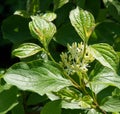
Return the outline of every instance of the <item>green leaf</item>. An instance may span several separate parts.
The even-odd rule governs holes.
[[[39,12],[40,6],[40,0],[27,0],[26,7],[27,5],[26,9],[27,7],[27,11],[30,15],[34,15],[37,14],[38,10]]]
[[[115,73],[117,72],[115,72],[109,68],[107,67],[101,67],[99,71],[94,71],[96,72],[92,79],[91,80],[90,85],[91,83],[92,90],[96,93],[100,92],[101,90],[109,86],[112,86],[120,88],[120,77]]]
[[[65,24],[60,27],[55,35],[55,36],[54,40],[60,44],[65,45],[63,46],[67,46],[68,43],[71,44],[74,42],[80,42],[81,40],[79,37],[79,36],[75,31],[73,27],[68,23],[66,24]]]
[[[72,24],[72,25],[75,29],[84,42],[87,42],[95,26],[95,21],[93,15],[89,12],[79,8],[78,6],[77,8],[71,11],[70,14],[70,20]]]
[[[113,92],[112,91],[112,96],[119,96],[120,98],[120,89],[119,88],[115,88]]]
[[[20,102],[18,105],[13,108],[11,112],[13,113],[11,114],[25,114],[24,108],[22,104]]]
[[[56,19],[57,15],[56,14],[51,12],[48,12],[40,16],[42,18],[48,21],[54,21],[52,20]]]
[[[50,99],[53,100],[61,99],[61,104],[62,108],[67,109],[85,109],[90,108],[90,104],[91,104],[93,100],[92,101],[91,97],[86,95],[87,96],[82,97],[82,93],[76,89],[71,87],[68,87],[64,88],[59,91],[54,93],[55,94],[51,93],[47,94]]]
[[[118,38],[119,38],[120,34],[120,28],[119,30],[120,26],[118,23],[117,23],[109,21],[106,21],[101,23],[95,28],[95,32],[97,36],[97,43],[100,42],[109,43],[107,44],[113,45],[114,41]],[[115,43],[114,47],[117,47]],[[104,13],[100,14],[103,15],[103,14]]]
[[[108,112],[120,112],[120,97],[108,97],[102,100],[100,108]]]
[[[39,6],[40,4],[40,11],[43,12],[50,10],[50,7],[53,2],[53,0],[39,0],[40,2]]]
[[[113,71],[117,71],[118,69],[119,62],[119,58],[117,54],[113,49],[112,46],[109,45],[105,43],[98,43],[100,44],[95,44],[90,46],[92,55],[93,55],[95,59],[99,61],[102,65],[107,67],[113,70]]]
[[[30,15],[28,14],[29,13],[24,10],[18,10],[14,12],[14,15],[18,15],[25,18],[30,18]]]
[[[3,85],[5,86],[0,86],[0,114],[5,114],[13,108],[18,104],[17,99],[17,95],[18,89],[14,87],[12,87],[8,85]]]
[[[59,100],[55,100],[57,101],[51,101],[46,104],[43,108],[41,112],[41,114],[61,114],[61,101]]]
[[[51,40],[56,32],[56,28],[54,24],[51,22],[39,17],[40,16],[32,16],[32,20],[29,24],[29,26],[31,33],[33,36],[34,37],[40,40],[40,41],[44,46],[45,48],[49,46],[48,45]]]
[[[85,0],[85,4],[84,9],[86,9],[86,10],[91,12],[95,19],[98,17],[99,12],[101,5],[101,0],[97,0],[93,1],[89,0]]]
[[[68,0],[54,0],[54,10],[55,10],[61,7],[70,1]]]
[[[40,96],[40,95],[35,93],[31,93],[28,98],[27,103],[27,105],[37,105],[37,104],[42,102],[48,99],[46,95],[42,96]]]
[[[87,114],[103,114],[99,112],[96,112],[98,111],[94,109],[90,109]]]
[[[114,17],[113,18],[120,22],[120,1],[118,0],[103,0],[103,1],[105,5],[108,9],[110,15]]]
[[[99,92],[97,95],[97,100],[98,104],[100,104],[102,100],[106,97],[111,96],[113,92],[116,87],[112,86],[109,86]]]
[[[31,19],[20,17],[22,16],[14,15],[9,17],[3,21],[2,26],[3,38],[6,39],[10,40],[12,43],[19,44],[29,40],[33,38],[32,37],[29,30],[28,24],[30,20]]]
[[[65,100],[69,102],[73,100],[79,100],[79,98],[83,95],[76,89],[71,87],[67,87],[62,89],[56,93],[55,94],[60,97],[60,98]]]
[[[55,12],[57,16],[57,18],[55,20],[55,24],[57,27],[58,30],[60,26],[61,28],[61,25],[63,25],[69,22],[70,24],[69,19],[69,14],[72,9],[73,5],[70,3],[69,3],[65,5],[59,9],[58,8]]]
[[[25,44],[21,44],[18,48],[13,50],[12,54],[17,57],[21,58],[25,58],[33,55],[37,53],[42,50],[42,48],[36,44],[32,43],[23,43]]]
[[[84,8],[86,0],[76,0],[77,7],[78,5],[80,8]]]
[[[43,95],[49,92],[54,91],[58,91],[63,88],[72,85],[71,81],[68,80],[63,77],[63,75],[62,71],[57,65],[50,62],[49,61],[45,62],[41,60],[36,60],[38,61],[34,61],[27,64],[22,62],[14,65],[10,68],[8,70],[4,76],[4,78],[6,82],[16,86],[19,88],[23,90],[27,90],[35,92],[41,95]]]
[[[86,110],[74,109],[75,110],[71,109],[63,109],[61,114],[87,114],[87,111]]]

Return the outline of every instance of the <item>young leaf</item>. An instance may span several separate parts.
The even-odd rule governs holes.
[[[69,0],[54,0],[54,10],[55,10],[61,7],[65,4],[69,2]]]
[[[107,67],[113,70],[113,71],[117,71],[119,63],[119,58],[117,54],[110,45],[109,45],[105,43],[101,43],[99,44],[95,44],[90,46],[91,50],[91,52],[96,60],[98,60],[102,65]]]
[[[48,12],[40,16],[42,18],[48,21],[54,21],[52,20],[56,19],[57,15],[56,14],[51,12]]]
[[[40,40],[40,41],[43,45],[45,48],[46,48],[53,37],[56,31],[56,29],[55,25],[51,22],[44,19],[38,16],[32,16],[32,20],[29,24],[29,26],[31,33],[33,36],[34,37]]]
[[[100,108],[108,112],[120,112],[120,97],[108,97],[104,99],[103,100],[101,104]]]
[[[47,103],[43,108],[41,112],[41,114],[61,114],[61,101],[59,100],[55,100],[57,101],[52,101]]]
[[[18,48],[13,50],[12,54],[17,57],[21,58],[25,58],[33,55],[37,53],[42,50],[42,48],[36,44],[32,43],[23,43],[25,44],[21,44]]]
[[[9,68],[7,72],[5,73],[4,78],[6,82],[16,86],[19,88],[23,90],[27,90],[35,92],[41,95],[43,95],[47,93],[52,91],[56,92],[65,87],[70,86],[72,85],[71,81],[67,80],[68,79],[63,78],[62,70],[60,70],[58,66],[49,61],[45,62],[41,60],[36,60],[38,61],[34,61],[27,64],[22,62],[18,63],[14,65],[10,68]]]
[[[14,87],[12,87],[8,85],[3,85],[5,86],[0,86],[0,114],[5,114],[13,108],[18,104],[17,99],[17,95],[18,89]]]
[[[78,6],[77,8],[71,11],[70,14],[70,20],[72,24],[72,25],[75,29],[84,42],[87,42],[95,26],[95,21],[93,15],[89,12],[79,8]]]
[[[90,103],[91,105],[92,101],[91,97],[87,96],[87,95],[83,97],[82,98],[82,93],[81,93],[76,89],[71,87],[68,87],[64,88],[59,91],[53,94],[57,95],[55,96],[48,94],[47,94],[50,99],[51,97],[51,100],[55,100],[55,98],[58,99],[61,99],[61,104],[62,108],[69,109],[85,109],[90,108]],[[57,96],[58,96],[58,98],[56,97]]]

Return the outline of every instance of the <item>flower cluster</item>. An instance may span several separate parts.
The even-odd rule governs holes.
[[[89,63],[93,61],[94,59],[94,58],[90,52],[90,50],[89,46],[84,46],[84,44],[82,42],[77,44],[76,42],[72,44],[72,45],[71,47],[68,43],[67,48],[68,48],[68,52],[64,53],[62,52],[61,56],[60,54],[61,60],[61,62],[60,63],[67,73],[68,74],[74,74],[76,72],[80,72],[78,71],[83,72],[84,72],[84,73],[88,71],[88,69]]]

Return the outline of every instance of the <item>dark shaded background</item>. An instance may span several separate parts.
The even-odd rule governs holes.
[[[9,41],[3,38],[2,33],[1,27],[2,25],[3,20],[7,18],[9,16],[13,14],[14,12],[15,11],[19,9],[24,9],[26,8],[25,3],[26,5],[26,0],[1,0],[0,3],[0,68],[7,68],[17,61],[19,60],[16,58],[12,58],[11,55],[12,43]]]

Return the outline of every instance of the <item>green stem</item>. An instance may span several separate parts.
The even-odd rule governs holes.
[[[81,89],[84,94],[88,95],[88,91],[87,93],[85,86],[86,87],[85,81],[84,77],[85,79],[85,74],[78,72],[77,73],[78,77],[79,75],[80,85]]]
[[[108,114],[103,110],[101,109],[96,99],[97,99],[94,93],[92,92],[92,96],[95,106],[96,104],[96,109],[98,109],[104,114]],[[92,88],[91,84],[89,84],[90,86],[91,92],[92,90]]]
[[[81,61],[83,65],[84,63],[83,64],[84,61],[84,57],[86,53],[86,50],[87,42],[84,42],[84,48],[82,57]]]
[[[75,87],[81,91],[82,91],[82,90],[79,84],[76,82],[68,75],[64,72],[64,74],[66,77],[67,78],[73,83],[74,87]]]
[[[56,63],[56,62],[50,53],[51,52],[47,52],[48,55],[53,62]]]
[[[43,50],[49,57],[55,64],[56,62],[49,51],[48,47],[45,45]]]

